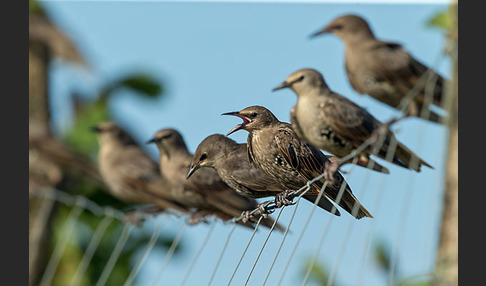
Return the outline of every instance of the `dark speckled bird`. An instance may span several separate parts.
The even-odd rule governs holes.
[[[175,129],[163,129],[155,133],[155,135],[146,143],[156,143],[160,153],[160,168],[162,172],[162,177],[169,181],[174,196],[178,197],[178,202],[189,208],[196,208],[200,215],[213,214],[225,220],[240,216],[243,212],[253,210],[258,207],[258,203],[253,199],[242,196],[233,191],[229,186],[224,183],[215,170],[208,168],[204,169],[187,179],[186,177],[191,165],[193,156],[188,150],[183,138],[181,134]],[[274,221],[269,217],[262,220],[261,224],[270,228]],[[278,230],[283,228],[279,225],[277,225]]]
[[[313,69],[302,69],[293,73],[280,85],[274,89],[290,88],[295,92],[298,98],[297,103],[291,110],[292,127],[298,130],[297,135],[313,145],[327,151],[339,157],[343,157],[362,144],[379,130],[386,130],[385,137],[378,152],[373,152],[375,148],[371,145],[360,154],[359,159],[363,165],[367,165],[370,155],[373,154],[383,159],[387,159],[387,152],[391,142],[397,140],[391,130],[384,128],[384,125],[363,108],[354,103],[343,96],[332,91],[326,83],[321,73]],[[401,143],[397,142],[395,153],[390,162],[402,167],[420,171],[421,165],[431,166],[416,155]]]
[[[362,17],[355,15],[343,15],[333,20],[325,27],[312,35],[313,37],[318,35],[332,33],[343,40],[345,47],[345,67],[350,84],[359,94],[366,94],[392,107],[397,108],[404,97],[418,84],[420,79],[429,69],[405,50],[398,43],[387,42],[376,39],[368,23]],[[420,116],[422,108],[428,108],[430,104],[440,106],[446,82],[440,75],[431,70],[431,75],[425,88],[422,86],[418,94],[408,106],[407,116]],[[429,109],[430,115],[427,119],[433,122],[440,122],[441,116]]]
[[[110,192],[113,196],[128,204],[155,204],[159,211],[169,208],[184,213],[189,213],[188,209],[175,201],[171,195],[168,183],[160,174],[159,166],[138,146],[131,136],[114,122],[108,121],[99,124],[91,129],[97,133],[97,137],[100,145],[98,156],[98,165],[100,173]]]
[[[213,134],[204,139],[199,145],[196,150],[193,157],[190,169],[187,176],[189,177],[193,174],[200,168],[207,167],[215,169],[224,182],[239,194],[247,197],[258,198],[274,196],[288,189],[271,177],[255,164],[250,162],[248,154],[247,144],[239,144],[230,138],[220,134]],[[317,195],[307,194],[302,197],[313,203],[317,200]],[[328,200],[320,200],[319,203],[328,204]],[[321,207],[327,207],[326,204]]]
[[[226,113],[222,115],[231,115],[239,117],[244,121],[231,130],[228,135],[240,129],[248,131],[247,148],[250,161],[256,163],[264,172],[289,189],[276,196],[276,203],[287,205],[287,194],[293,190],[297,190],[306,185],[308,181],[317,177],[325,171],[325,167],[329,162],[326,156],[318,149],[298,138],[288,123],[280,122],[267,108],[260,106],[251,106],[239,111]],[[352,193],[351,189],[340,173],[336,172],[333,183],[328,183],[320,200],[328,203],[318,203],[322,208],[332,213],[339,214],[331,201],[336,202],[342,184],[346,184],[341,198],[338,205],[358,219],[373,216],[363,207]],[[325,179],[320,179],[313,184],[307,194],[317,195],[325,183]],[[354,214],[352,210],[355,205],[357,209]]]

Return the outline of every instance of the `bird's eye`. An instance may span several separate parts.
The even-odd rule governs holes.
[[[167,134],[163,136],[162,135],[159,139],[159,141],[163,141],[162,140],[170,138],[172,135],[172,133],[168,133],[170,134]]]
[[[335,30],[340,30],[344,27],[341,25],[337,25],[332,28]]]
[[[303,75],[299,77],[298,80],[298,81],[302,81],[304,79],[304,75]]]
[[[200,157],[200,159],[198,160],[202,161],[206,159],[207,158],[207,154],[205,153],[203,153]]]
[[[251,114],[250,117],[255,118],[258,114],[255,112]]]

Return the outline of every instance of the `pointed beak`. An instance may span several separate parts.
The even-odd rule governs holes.
[[[197,170],[200,168],[200,164],[197,164],[193,166],[192,164],[186,176],[186,179],[189,179],[192,174]]]
[[[221,114],[224,115],[230,115],[238,117],[242,119],[243,121],[243,123],[237,125],[226,134],[226,136],[228,136],[233,133],[241,129],[243,129],[247,126],[246,125],[252,122],[251,119],[250,119],[243,115],[238,111],[234,112],[230,112]]]
[[[311,39],[323,34],[330,33],[332,30],[332,28],[328,26],[327,26],[322,29],[310,35],[310,37]]]
[[[102,131],[100,127],[96,126],[92,126],[91,128],[90,126],[90,130],[93,132],[94,132],[98,133]]]
[[[279,89],[289,88],[291,84],[288,83],[284,81],[284,82],[279,85],[276,87],[272,89],[272,91],[281,90]]]
[[[151,139],[146,142],[145,143],[145,144],[149,144],[154,143],[157,141],[155,140],[157,139],[153,138]]]

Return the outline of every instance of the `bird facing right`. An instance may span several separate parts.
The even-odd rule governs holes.
[[[366,94],[394,108],[398,108],[403,100],[408,94],[417,92],[416,96],[407,105],[406,112],[407,116],[421,116],[422,109],[426,108],[430,116],[423,118],[433,122],[441,122],[441,116],[428,108],[432,104],[441,107],[442,97],[446,82],[442,77],[409,54],[400,44],[382,41],[376,38],[366,20],[356,15],[344,15],[335,19],[322,29],[312,35],[312,37],[332,33],[343,40],[345,47],[345,66],[348,79],[354,90],[361,94]]]
[[[241,129],[248,131],[247,146],[250,161],[255,163],[271,177],[289,189],[276,197],[276,202],[285,205],[289,203],[287,195],[292,193],[292,190],[298,190],[303,187],[311,180],[323,174],[329,160],[320,150],[297,138],[290,125],[284,122],[280,122],[271,111],[261,106],[251,106],[239,111],[222,114],[240,117],[244,122],[234,127],[227,135]],[[350,187],[339,172],[336,172],[334,181],[330,183],[322,178],[313,183],[306,194],[317,195],[324,186],[324,192],[319,203],[320,207],[336,215],[340,214],[331,201],[335,202],[353,216],[358,219],[365,217],[372,217],[368,210],[362,206],[352,192]]]
[[[367,164],[372,154],[402,167],[420,171],[422,165],[432,168],[429,164],[421,159],[396,139],[392,131],[363,108],[354,103],[345,97],[332,91],[328,86],[321,73],[313,69],[302,69],[293,73],[281,84],[273,90],[289,88],[295,92],[298,98],[297,103],[292,109],[291,113],[292,125],[302,139],[317,147],[327,151],[339,157],[343,157],[347,155],[354,149],[358,147],[375,134],[384,131],[384,138],[381,146],[368,146],[359,156],[359,160],[363,161],[363,165]],[[393,156],[389,156],[388,150],[396,141],[396,149]]]

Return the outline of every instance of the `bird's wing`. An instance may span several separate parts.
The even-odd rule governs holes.
[[[290,126],[286,125],[279,129],[275,136],[275,141],[284,159],[290,166],[298,171],[306,180],[310,180],[319,175],[325,170],[325,162],[328,161],[324,154],[319,150],[312,146],[296,138],[295,134],[291,130]]]
[[[377,79],[389,80],[394,82],[398,81],[409,85],[408,88],[411,88],[416,81],[428,68],[411,56],[408,52],[404,50],[400,44],[381,41],[375,41],[370,47],[370,51],[372,51],[374,65],[372,69],[373,73]]]
[[[355,104],[346,98],[336,93],[333,93],[329,95],[327,102],[320,109],[321,115],[338,137],[355,142],[362,142],[369,138],[374,130],[379,127],[380,122],[374,118],[371,114],[361,107]]]

